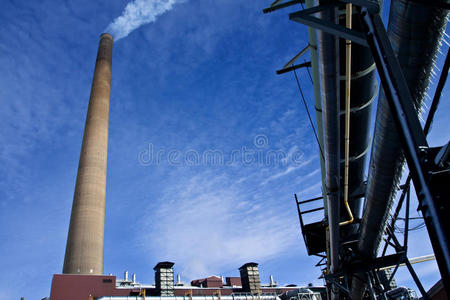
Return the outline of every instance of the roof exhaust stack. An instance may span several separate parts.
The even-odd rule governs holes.
[[[245,292],[252,294],[260,294],[261,287],[260,286],[260,279],[258,267],[258,263],[251,262],[245,264],[239,268],[241,278],[242,286],[242,290]]]
[[[155,283],[156,289],[160,296],[174,296],[174,278],[173,267],[174,263],[166,261],[167,262],[160,262],[154,267],[155,273]]]
[[[269,286],[272,287],[276,287],[278,285],[277,282],[275,282],[272,275],[270,275],[269,280]]]
[[[100,40],[92,84],[88,110],[86,120],[77,176],[66,248],[63,270],[63,274],[103,274],[103,268],[105,201],[107,157],[108,133],[110,94],[113,36],[105,32],[100,36]]]
[[[177,280],[175,285],[178,286],[183,286],[183,282],[181,280],[181,275],[179,274],[177,274]]]

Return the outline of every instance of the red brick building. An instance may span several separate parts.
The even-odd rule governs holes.
[[[283,294],[300,288],[293,286],[278,287],[273,281],[268,284],[260,284],[256,263],[245,264],[240,268],[241,277],[226,277],[212,276],[205,278],[193,280],[189,285],[178,282],[174,283],[173,272],[173,262],[160,262],[155,267],[155,284],[137,283],[134,275],[129,280],[127,271],[123,279],[116,279],[116,276],[108,275],[91,275],[57,274],[53,275],[50,298],[52,300],[116,300],[126,299],[133,295],[133,299],[156,299],[167,298],[167,300],[250,300],[278,300],[283,299]],[[317,295],[326,295],[324,287],[307,287],[311,290],[319,293],[311,299],[318,300]],[[244,272],[248,268],[254,272]],[[251,291],[244,287],[252,287]],[[247,274],[243,278],[242,274]]]

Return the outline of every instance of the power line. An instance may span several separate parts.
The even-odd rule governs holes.
[[[302,100],[306,110],[310,123],[311,126],[313,130],[318,146],[323,160],[325,160],[322,148],[321,148],[317,134],[313,123],[311,118],[309,110],[300,85],[295,69],[293,70],[294,74],[301,96]]]

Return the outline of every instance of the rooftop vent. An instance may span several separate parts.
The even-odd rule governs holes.
[[[155,273],[155,284],[157,292],[162,296],[174,296],[174,275],[173,268],[174,262],[160,262],[154,267]]]
[[[243,292],[247,292],[251,294],[259,294],[261,289],[260,284],[260,279],[258,267],[258,263],[251,262],[245,264],[239,268],[241,279]]]

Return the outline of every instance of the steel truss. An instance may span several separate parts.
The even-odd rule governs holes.
[[[333,286],[349,297],[349,290],[348,279],[358,273],[367,275],[361,279],[367,283],[370,297],[376,300],[376,294],[386,297],[386,292],[380,283],[376,270],[389,266],[394,266],[394,271],[389,281],[391,281],[400,264],[405,264],[424,298],[426,299],[426,293],[407,257],[410,195],[409,182],[413,181],[419,204],[427,228],[446,292],[450,296],[450,252],[449,248],[450,228],[450,218],[444,214],[449,211],[450,179],[450,142],[439,148],[430,148],[426,139],[448,72],[450,61],[448,54],[424,130],[422,129],[413,106],[413,100],[408,87],[398,60],[393,50],[379,13],[380,8],[377,2],[366,0],[337,0],[328,5],[320,5],[289,14],[289,18],[294,21],[354,42],[370,48],[375,61],[378,73],[398,131],[402,147],[410,173],[406,182],[391,224],[386,228],[387,237],[382,256],[369,261],[360,261],[355,247],[347,243],[348,255],[342,257],[342,268],[333,274],[326,274],[325,279]],[[356,31],[318,18],[312,15],[323,10],[334,9],[347,3],[351,3],[356,6],[365,32]],[[405,198],[406,196],[405,229],[403,245],[401,245],[394,233],[393,227]],[[287,1],[277,0],[268,8],[264,10],[264,14],[305,1]],[[393,247],[397,253],[390,255],[386,255],[386,249],[389,244]],[[427,5],[439,5],[438,1],[432,1]],[[300,210],[299,214],[302,230],[305,226],[302,222]],[[440,4],[440,8],[449,9],[448,5]]]

